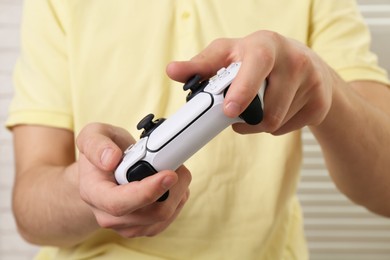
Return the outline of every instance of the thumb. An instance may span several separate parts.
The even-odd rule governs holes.
[[[134,140],[131,135],[121,128],[111,126],[106,124],[92,123],[83,128],[76,140],[77,149],[93,164],[100,169],[106,171],[113,171],[120,161],[123,153],[122,151],[132,143],[134,143]]]

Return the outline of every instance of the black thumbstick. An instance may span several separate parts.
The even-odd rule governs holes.
[[[184,84],[183,89],[184,91],[190,90],[190,91],[187,96],[186,99],[187,102],[193,97],[199,93],[207,86],[208,82],[208,80],[201,81],[202,77],[201,76],[197,74],[192,77]]]
[[[149,114],[143,118],[137,125],[137,129],[139,130],[144,129],[144,130],[141,135],[141,139],[142,138],[151,134],[152,131],[165,120],[164,118],[153,120],[154,116],[154,114]]]
[[[199,75],[197,74],[193,76],[184,84],[183,89],[185,91],[189,90],[194,91],[199,87],[200,83],[202,77]]]
[[[141,120],[137,125],[137,129],[139,130],[143,129],[147,130],[151,129],[154,125],[153,118],[154,118],[154,114],[148,114],[142,119]]]

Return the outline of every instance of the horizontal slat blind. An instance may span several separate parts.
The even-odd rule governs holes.
[[[390,220],[373,214],[361,207],[354,204],[338,191],[329,176],[325,167],[318,144],[307,128],[303,130],[304,150],[304,161],[301,180],[298,190],[298,195],[302,204],[304,216],[304,225],[310,251],[311,259],[315,260],[326,259],[390,259]]]

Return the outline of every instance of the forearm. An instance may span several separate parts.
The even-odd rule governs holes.
[[[90,209],[80,198],[78,187],[78,176],[76,163],[68,167],[56,166],[47,166],[35,167],[27,172],[17,173],[22,177],[18,178],[15,184],[13,202],[13,208],[19,231],[24,238],[30,242],[35,244],[61,246],[72,246],[82,241],[98,228],[96,221]]]
[[[340,80],[339,85],[334,88],[332,106],[326,118],[320,125],[310,127],[319,142],[322,148],[328,169],[338,188],[354,201],[365,206],[371,210],[379,214],[390,216],[390,208],[382,203],[390,198],[390,161],[388,158],[390,146],[390,116],[385,107],[387,104],[365,99],[348,84]],[[372,88],[367,91],[375,91]]]

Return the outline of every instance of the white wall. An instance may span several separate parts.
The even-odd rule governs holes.
[[[318,145],[309,132],[305,129],[304,134],[305,152],[304,165],[302,173],[302,180],[298,193],[303,205],[305,220],[305,227],[312,259],[316,260],[325,259],[390,259],[390,220],[379,217],[369,213],[364,209],[351,203],[335,189],[325,170]],[[27,244],[17,234],[11,211],[11,189],[13,181],[13,156],[11,135],[4,128],[0,126],[0,259],[14,260],[31,259],[37,248]],[[12,94],[11,72],[17,56],[19,47],[19,38],[18,31],[21,12],[22,0],[0,0],[0,123],[3,124]],[[388,47],[390,40],[390,0],[360,0],[361,8],[369,24],[374,37],[373,48],[380,53],[380,63],[390,71],[390,51]]]

